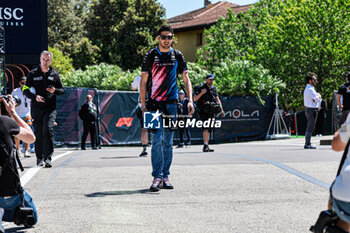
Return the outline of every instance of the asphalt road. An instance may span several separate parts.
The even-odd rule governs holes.
[[[303,150],[304,138],[213,145],[214,153],[202,153],[202,146],[193,146],[189,148],[174,149],[174,155],[170,178],[175,190],[162,190],[157,193],[150,193],[148,189],[152,181],[150,156],[144,158],[138,157],[141,147],[107,147],[97,151],[93,150],[55,149],[53,168],[34,168],[35,158],[24,158],[23,162],[26,170],[22,175],[25,188],[33,198],[38,209],[39,221],[35,228],[27,229],[10,223],[5,225],[7,232],[50,232],[139,232],[230,232],[245,233],[249,232],[288,233],[308,232],[311,225],[315,223],[320,211],[326,209],[328,197],[328,187],[334,178],[342,153],[333,152],[329,146],[318,146],[320,137],[311,139],[318,148],[314,150]]]

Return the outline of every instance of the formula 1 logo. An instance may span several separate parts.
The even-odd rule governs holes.
[[[144,119],[144,123],[143,127],[146,129],[160,129],[161,127],[161,114],[158,109],[157,112],[144,112],[143,119]]]
[[[116,124],[116,127],[121,127],[125,125],[127,127],[128,127],[132,126],[132,122],[134,118],[132,117],[121,117]]]

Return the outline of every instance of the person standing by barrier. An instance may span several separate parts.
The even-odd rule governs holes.
[[[305,78],[307,85],[304,91],[304,105],[306,108],[305,113],[307,121],[307,126],[305,134],[305,142],[304,149],[316,149],[316,147],[312,145],[311,144],[311,138],[313,131],[314,131],[318,113],[318,110],[320,106],[322,99],[320,94],[316,92],[315,87],[317,82],[317,78],[315,74],[309,72],[306,76]]]
[[[22,91],[26,81],[26,77],[24,75],[20,80],[19,84],[20,86],[12,91],[11,95],[16,97],[21,100],[21,104],[20,105],[16,107],[16,111],[20,118],[26,122],[31,128],[32,124],[32,120],[30,112],[31,101],[28,97],[24,95]],[[26,157],[31,157],[29,153],[28,152],[28,144],[24,142],[24,149],[23,156]],[[19,139],[15,137],[15,141],[17,150],[19,150],[20,143]]]
[[[157,37],[159,44],[156,48],[149,51],[144,58],[142,65],[142,70],[140,90],[141,104],[141,110],[144,112],[148,110],[153,111],[158,111],[162,112],[173,120],[176,120],[178,91],[177,84],[177,74],[181,74],[189,98],[188,107],[191,115],[194,111],[192,97],[192,86],[188,74],[186,62],[183,55],[180,51],[176,50],[171,47],[173,39],[173,29],[169,26],[160,26]],[[153,134],[151,155],[152,165],[152,175],[154,178],[150,190],[154,192],[160,190],[160,188],[173,189],[173,185],[169,181],[168,177],[170,173],[170,167],[172,162],[173,152],[173,139],[174,131],[162,127],[159,129],[152,129],[152,136]],[[151,87],[148,94],[147,107],[146,106],[146,92],[148,88],[146,88],[148,79],[151,81]]]
[[[137,116],[140,121],[141,129],[141,140],[143,149],[140,155],[138,156],[143,157],[148,155],[147,151],[148,139],[148,133],[147,129],[144,128],[143,123],[143,119],[141,107],[141,102],[139,97],[138,107],[137,105],[136,114]],[[140,94],[140,88],[141,76],[137,76],[131,84],[131,89],[133,90],[137,90]]]
[[[205,121],[209,119],[214,119],[216,113],[221,113],[221,117],[224,117],[225,114],[219,97],[215,86],[213,84],[215,77],[211,74],[206,75],[206,82],[196,87],[195,90],[194,101],[197,101],[197,105],[199,109],[199,116],[202,121]],[[214,150],[209,148],[210,131],[213,130],[210,128],[203,128],[203,140],[204,144],[203,148],[203,152],[214,152]]]
[[[95,150],[97,149],[97,139],[96,135],[97,131],[97,108],[95,104],[93,102],[93,98],[91,95],[87,95],[86,102],[80,108],[79,113],[78,113],[83,122],[83,133],[81,141],[81,150],[86,150],[86,147],[85,147],[87,135],[90,133],[91,144],[91,148]]]
[[[42,51],[40,58],[40,65],[29,72],[26,83],[23,88],[23,93],[31,99],[32,104],[31,113],[34,123],[34,130],[36,138],[35,149],[37,160],[37,166],[44,166],[48,168],[52,167],[51,158],[53,154],[54,150],[53,128],[57,113],[56,108],[56,95],[63,95],[64,91],[59,75],[50,65],[52,63],[53,55],[50,51]]]
[[[179,95],[178,112],[178,114],[182,117],[179,117],[179,120],[186,122],[188,118],[188,106],[187,108],[188,103],[188,99],[189,98],[185,97],[185,94],[183,90],[180,90],[178,94]],[[184,145],[185,143],[185,146],[190,146],[191,144],[191,135],[188,127],[186,127],[186,123],[185,122],[185,126],[181,128],[178,129],[179,135],[179,143],[177,147],[178,148],[182,148]],[[184,144],[184,137],[186,135],[186,141]]]
[[[350,76],[350,72],[348,72],[345,74],[346,82],[347,83],[345,83],[339,87],[337,97],[337,102],[340,107],[342,110],[342,115],[340,120],[339,125],[342,125],[345,121],[350,111],[350,84],[349,80]],[[343,103],[341,103],[341,96],[343,99]]]

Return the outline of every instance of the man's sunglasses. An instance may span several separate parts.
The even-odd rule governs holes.
[[[162,40],[169,39],[167,40],[172,40],[173,38],[172,34],[171,36],[160,35],[160,37]]]
[[[25,85],[25,82],[20,82],[20,84]]]

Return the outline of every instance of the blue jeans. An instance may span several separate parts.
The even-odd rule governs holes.
[[[152,170],[153,168],[152,175],[155,178],[167,178],[170,173],[170,167],[172,162],[173,152],[173,140],[174,132],[167,128],[163,128],[161,123],[161,128],[156,130],[152,130],[152,148],[151,152]],[[174,121],[176,120],[177,108],[177,104],[165,104],[166,115],[172,115]]]
[[[14,221],[14,217],[15,209],[17,206],[21,205],[21,197],[20,195],[16,195],[6,199],[2,197],[0,197],[0,207],[4,209],[5,210],[3,218],[3,220],[8,222],[12,222]],[[25,207],[29,207],[33,208],[34,212],[35,222],[36,225],[38,219],[37,217],[37,213],[36,208],[32,199],[30,195],[24,190],[24,203]]]

